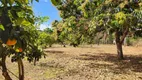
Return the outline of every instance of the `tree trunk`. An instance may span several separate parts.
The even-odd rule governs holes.
[[[49,47],[52,47],[52,44],[50,44]]]
[[[120,43],[116,43],[118,56],[118,59],[122,60],[123,58],[124,60],[122,48],[122,44]]]
[[[36,66],[37,58],[35,56],[34,60],[33,64],[34,62],[34,66]]]
[[[2,68],[2,75],[4,76],[5,80],[12,80],[7,71],[6,62],[6,52],[5,54],[6,50],[7,49],[2,46],[2,43],[0,43],[0,52],[1,56],[2,60],[1,58],[1,63],[0,64],[2,65],[0,65]]]
[[[21,57],[19,60],[18,58],[18,63],[19,75],[19,80],[24,80],[24,68],[23,63]]]
[[[66,47],[65,43],[63,46],[64,47]]]
[[[124,60],[123,54],[122,45],[124,41],[124,40],[127,35],[129,31],[129,27],[127,25],[122,35],[121,37],[121,33],[117,28],[116,30],[116,34],[115,35],[116,39],[117,51],[118,55],[118,59],[122,60],[123,58]]]
[[[5,64],[6,59],[6,55],[4,53],[2,56],[2,63],[1,61],[2,69],[2,75],[4,76],[5,80],[12,80],[7,71],[6,62]]]
[[[99,45],[100,43],[100,39],[98,37],[96,40],[96,44]]]
[[[124,60],[122,48],[122,43],[120,39],[121,36],[119,31],[116,30],[116,34],[115,35],[116,39],[114,40],[116,40],[116,44],[118,56],[118,59],[122,60],[123,58]]]

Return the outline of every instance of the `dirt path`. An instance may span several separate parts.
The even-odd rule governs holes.
[[[125,60],[121,61],[117,60],[116,49],[114,45],[99,45],[101,46],[96,46],[90,47],[88,46],[77,48],[70,47],[66,48],[49,48],[45,50],[47,52],[47,56],[46,59],[41,59],[37,64],[37,66],[33,66],[33,64],[29,64],[29,63],[25,61],[25,76],[26,76],[25,80],[142,80],[142,47],[122,47],[124,48]],[[16,74],[18,74],[18,71],[16,71],[16,63],[14,64],[10,64],[12,63],[8,62],[8,66],[10,70]],[[3,80],[2,76],[0,75],[0,80]],[[13,80],[17,80],[14,76],[11,76],[16,79]]]

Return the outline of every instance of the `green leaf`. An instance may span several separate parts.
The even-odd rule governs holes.
[[[39,2],[39,0],[35,0],[38,2]]]
[[[30,26],[31,24],[31,23],[23,18],[18,18],[16,22],[17,26],[18,25]]]
[[[9,4],[12,6],[14,2],[14,0],[9,0]]]
[[[18,18],[16,22],[17,25],[21,25],[21,23],[25,20],[22,18]]]
[[[3,25],[0,24],[0,29],[2,29],[4,31],[5,30]]]
[[[25,26],[30,26],[32,24],[28,21],[24,20],[24,22],[23,20],[21,24]]]
[[[55,6],[59,5],[61,2],[61,0],[51,0],[52,4]]]
[[[12,10],[10,11],[14,19],[15,17],[15,19],[18,18],[18,16],[15,10]]]
[[[28,0],[22,0],[27,4],[28,4]]]
[[[6,0],[1,0],[2,4],[6,4]]]
[[[114,26],[114,28],[118,26],[119,26],[119,25],[118,21],[114,20],[111,22],[113,28]]]

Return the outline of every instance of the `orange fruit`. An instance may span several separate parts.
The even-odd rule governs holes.
[[[19,52],[22,52],[24,50],[21,48],[19,48]]]
[[[22,48],[18,48],[14,51],[18,52],[22,52],[24,50]]]
[[[5,43],[8,45],[14,45],[18,42],[17,41],[16,39],[7,39],[9,40]]]

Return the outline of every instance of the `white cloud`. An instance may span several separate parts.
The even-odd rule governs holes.
[[[51,25],[43,24],[40,25],[40,30],[44,30],[46,28],[51,28]]]

